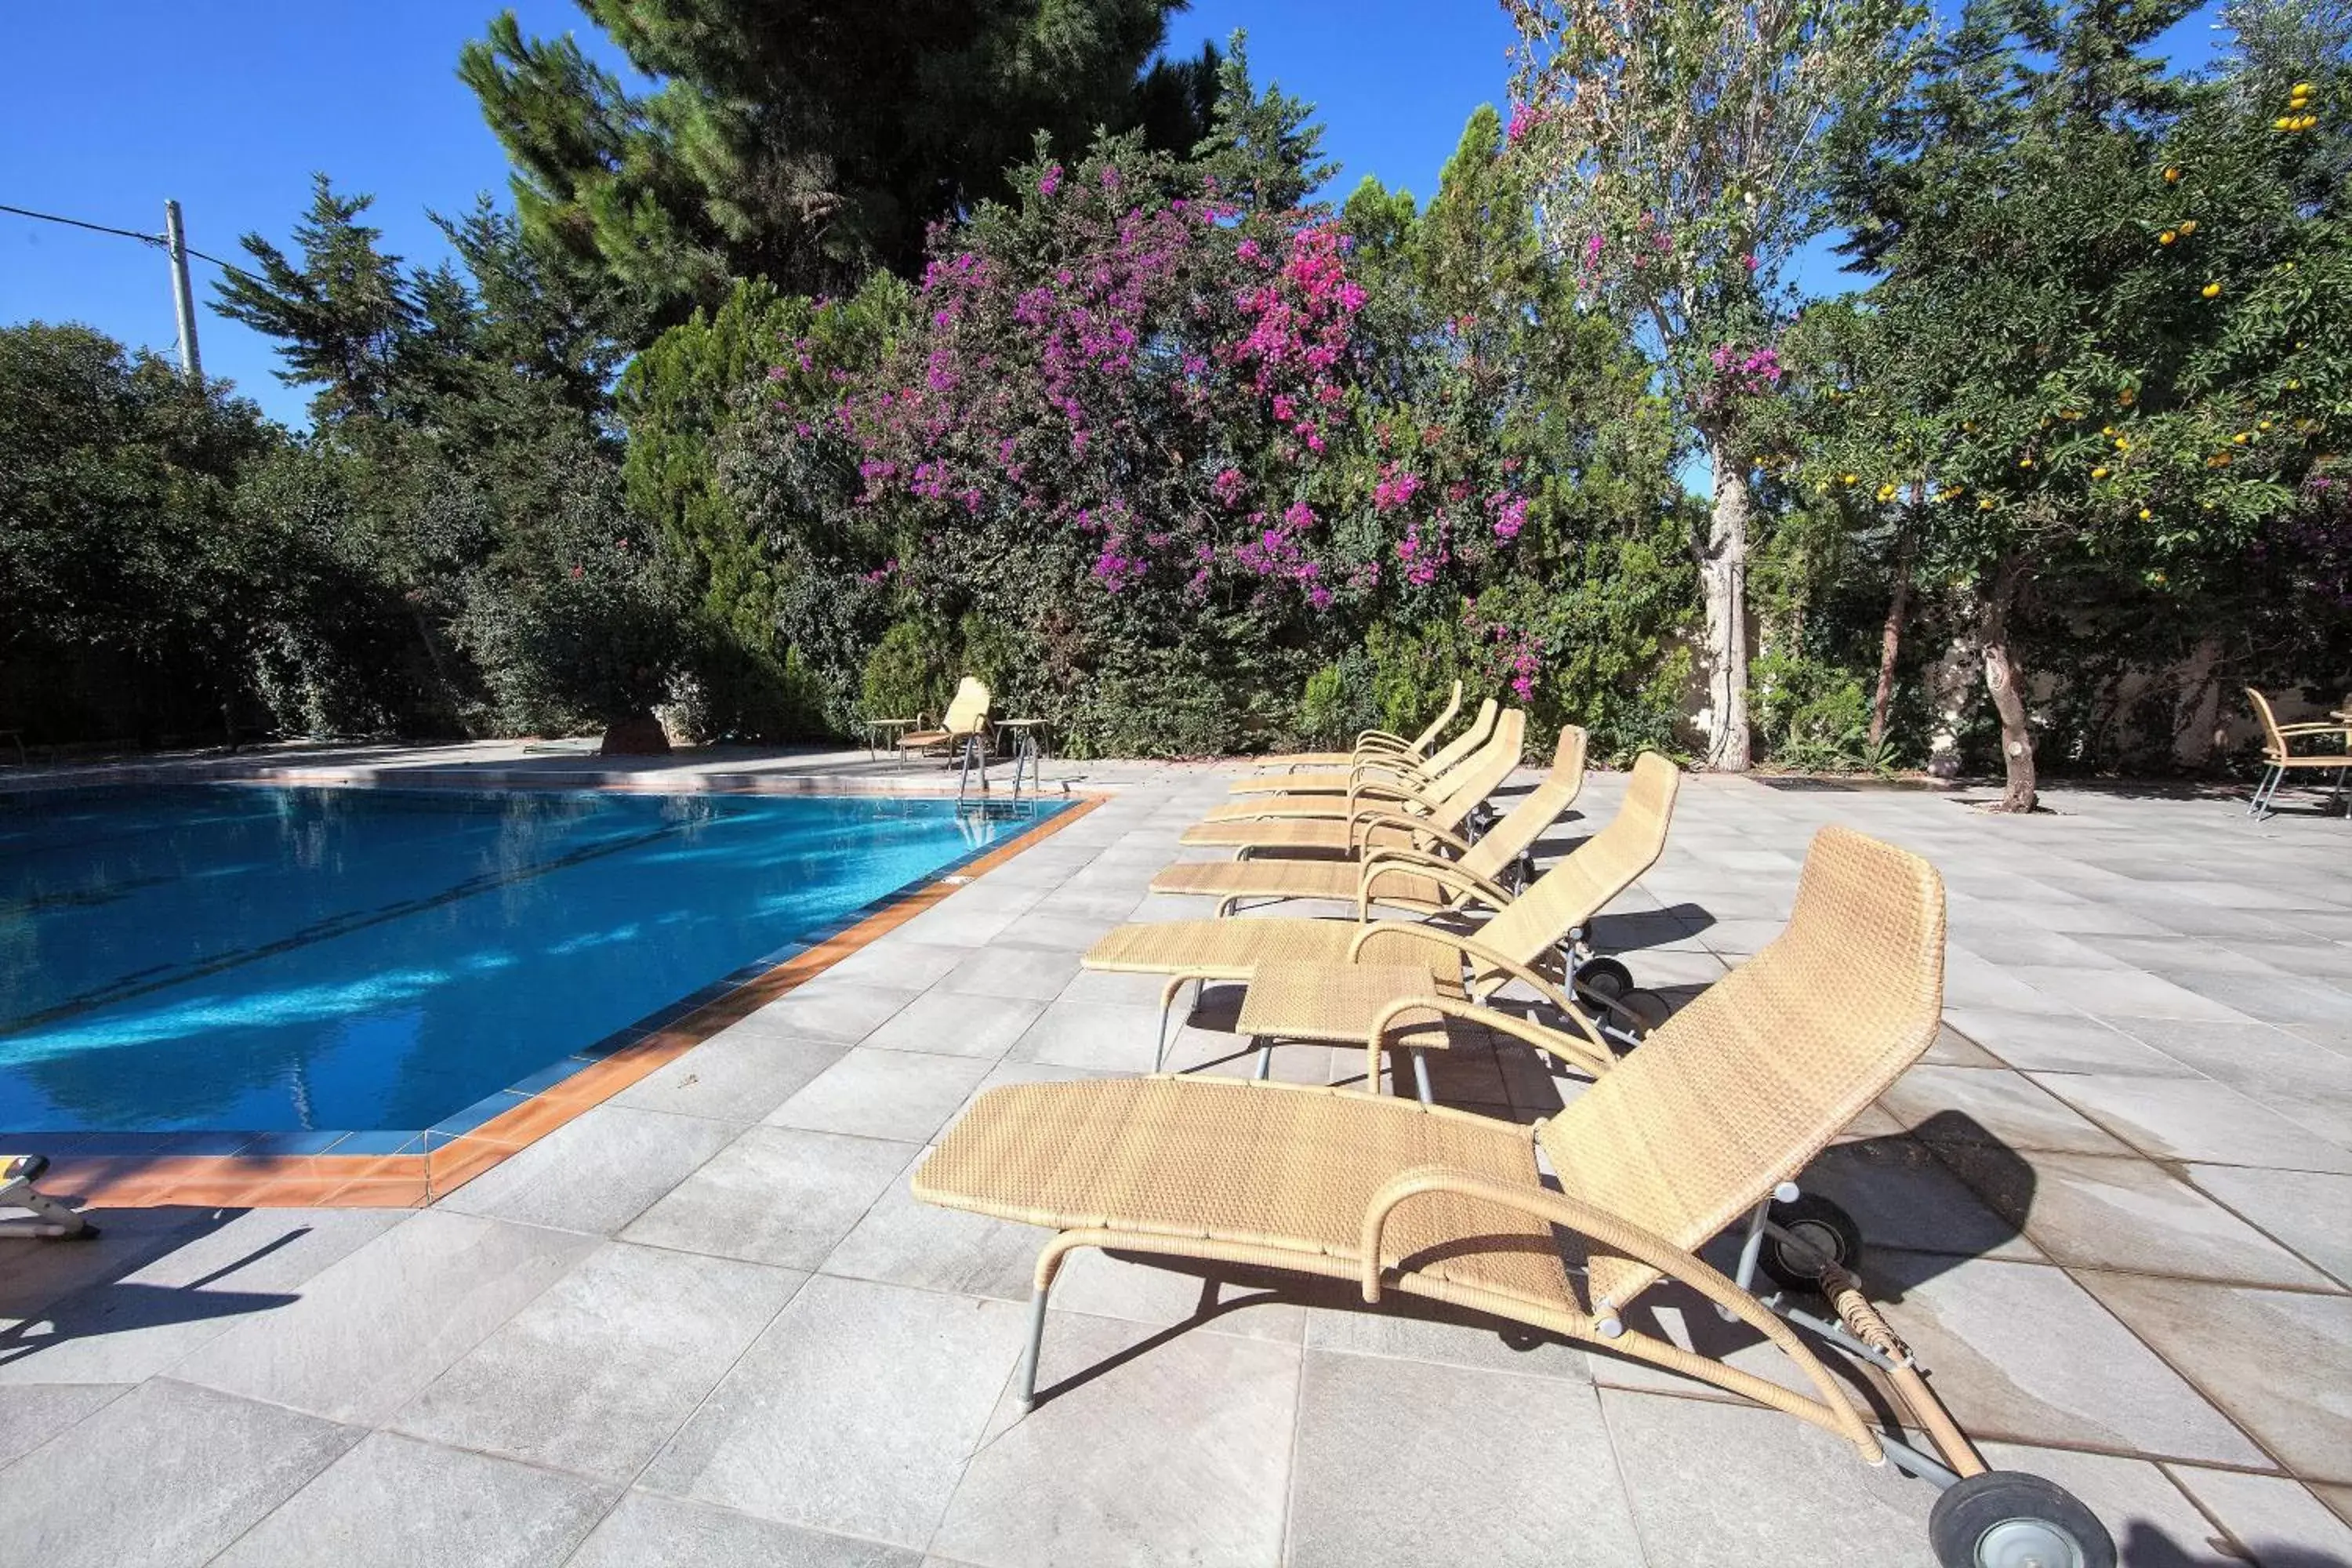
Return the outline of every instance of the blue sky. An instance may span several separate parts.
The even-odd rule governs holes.
[[[504,157],[454,68],[459,46],[483,31],[496,0],[406,0],[378,5],[251,0],[236,6],[113,0],[110,4],[13,7],[8,23],[19,66],[0,111],[0,202],[142,232],[160,232],[166,196],[183,203],[192,247],[234,261],[248,229],[285,245],[314,170],[327,170],[344,191],[373,192],[388,247],[415,262],[446,254],[425,210],[462,211],[479,190],[506,195]],[[1494,0],[1199,0],[1174,27],[1171,47],[1182,54],[1246,26],[1255,74],[1318,105],[1329,153],[1344,163],[1338,195],[1369,172],[1427,199],[1471,110],[1505,93],[1510,29]],[[157,249],[0,213],[0,321],[80,321],[128,342],[169,351],[173,336],[165,261]],[[202,307],[218,270],[196,262],[202,350],[207,375],[230,377],[276,418],[299,424],[308,393],[278,384],[268,342]],[[567,0],[518,0],[526,32],[576,31],[617,65],[617,57]]]

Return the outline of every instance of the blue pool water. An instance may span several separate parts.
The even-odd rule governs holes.
[[[367,1130],[341,1149],[404,1146],[380,1135],[485,1121],[503,1090],[544,1086],[670,1005],[839,928],[867,905],[1027,828],[1042,815],[976,814],[942,800],[221,786],[0,796],[0,1132],[243,1131],[320,1136],[278,1140],[285,1147],[328,1147],[330,1133]]]

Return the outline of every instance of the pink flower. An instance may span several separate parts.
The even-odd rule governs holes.
[[[1049,163],[1041,174],[1037,183],[1037,191],[1041,196],[1049,198],[1055,195],[1060,187],[1064,171],[1058,163]]]

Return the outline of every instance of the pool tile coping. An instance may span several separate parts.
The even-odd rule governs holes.
[[[748,1016],[1092,812],[1109,797],[1101,792],[1071,792],[1066,805],[1008,840],[944,867],[837,922],[723,977],[422,1131],[266,1133],[30,1134],[6,1138],[12,1150],[55,1146],[43,1189],[90,1207],[419,1206],[443,1196],[629,1087],[709,1037]]]

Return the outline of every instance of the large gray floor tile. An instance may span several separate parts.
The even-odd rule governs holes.
[[[2018,1151],[2048,1150],[2120,1154],[2129,1152],[2126,1146],[2020,1074],[2003,1070],[1929,1066],[1914,1067],[1882,1096],[1882,1102],[1922,1139],[1932,1143],[1973,1142],[1997,1145]]]
[[[2352,1563],[2352,1527],[2297,1483],[2284,1479],[2173,1466],[2172,1476],[2264,1568],[2332,1568],[2336,1564]]]
[[[920,1548],[927,1543],[1000,1395],[1026,1334],[1026,1312],[1017,1306],[820,1276],[810,1280],[645,1474],[646,1486],[768,1517]]]
[[[1279,1561],[1299,1358],[1297,1349],[1205,1332],[1162,1338],[1139,1325],[1056,1311],[1050,1314],[1039,1374],[1044,1401],[1023,1419],[1008,1389],[992,1422],[992,1436],[971,1458],[931,1545],[940,1554],[989,1568],[1087,1568],[1097,1563],[1268,1565]]]
[[[1952,1145],[1943,1154],[1999,1214],[2018,1224],[2041,1251],[2061,1264],[2307,1288],[2326,1288],[2326,1278],[2231,1213],[2146,1159],[2043,1152],[2019,1157],[1973,1145]]]
[[[2255,1289],[2126,1275],[2084,1273],[2083,1279],[2099,1300],[2287,1464],[2310,1479],[2352,1482],[2352,1297]]]
[[[0,1468],[63,1433],[76,1424],[129,1391],[129,1385],[86,1384],[26,1384],[0,1388]]]
[[[1119,1072],[1148,1072],[1153,1069],[1160,1016],[1157,1003],[1079,1002],[1066,999],[1052,1003],[1008,1052],[1011,1059]],[[1181,1003],[1176,1016],[1183,1016]]]
[[[911,977],[877,979],[842,973],[845,964],[838,964],[745,1019],[743,1027],[784,1037],[818,1037],[854,1043],[878,1027],[929,984]]]
[[[1292,1482],[1288,1562],[1297,1568],[1367,1568],[1370,1565],[1453,1563],[1554,1568],[1637,1568],[1644,1561],[1594,1390],[1580,1382],[1444,1366],[1417,1361],[1309,1352],[1306,1357]]]
[[[623,1091],[612,1103],[641,1110],[736,1122],[757,1122],[847,1051],[846,1043],[818,1036],[794,1037],[739,1026],[711,1037]]]
[[[638,1471],[779,1311],[805,1277],[793,1272],[722,1258],[613,1243],[596,1252],[430,1385],[394,1417],[392,1426],[413,1436],[623,1482]]]
[[[921,1143],[934,1136],[988,1072],[989,1062],[970,1058],[904,1051],[859,1048],[849,1053],[782,1104],[766,1119],[768,1124]]]
[[[1403,1296],[1390,1296],[1380,1310],[1339,1301],[1310,1307],[1306,1326],[1306,1346],[1318,1352],[1381,1356],[1529,1375],[1591,1382],[1588,1357],[1580,1346],[1517,1325]]]
[[[947,992],[976,996],[1020,998],[1045,1002],[1055,997],[1080,969],[1076,950],[993,946],[973,954],[940,982],[940,988]]]
[[[973,955],[973,947],[909,941],[895,931],[838,962],[826,972],[827,979],[896,989],[921,990],[932,985]]]
[[[913,1144],[776,1127],[753,1127],[648,1208],[625,1233],[626,1239],[656,1246],[734,1258],[806,1271],[817,1267],[887,1187],[897,1183],[919,1151]]]
[[[566,1568],[920,1568],[918,1553],[881,1543],[820,1532],[640,1489],[627,1493],[567,1563]]]
[[[39,1310],[34,1321],[0,1339],[0,1383],[135,1383],[163,1371],[244,1320],[268,1315],[298,1300],[299,1288],[315,1274],[380,1235],[408,1211],[358,1209],[297,1211],[262,1209],[236,1214],[216,1226],[180,1232],[176,1246],[118,1279],[89,1286]]]
[[[2242,1017],[2235,1009],[2159,976],[2135,969],[2061,966],[2013,965],[2007,972],[2013,978],[2064,1004],[2097,1016],[2115,1018],[2200,1018],[2230,1021]]]
[[[587,1479],[378,1432],[350,1451],[215,1560],[220,1568],[279,1568],[297,1563],[337,1564],[339,1568],[551,1568],[565,1560],[612,1501],[614,1489]]]
[[[2148,1043],[2314,1133],[2340,1145],[2352,1147],[2352,1058],[2313,1047],[2306,1039],[2269,1026],[2201,1026],[2168,1020],[2139,1025],[2134,1031]],[[2352,994],[2340,1003],[2345,1013],[2352,1014]]]
[[[2242,1167],[2193,1164],[2185,1168],[2189,1180],[2289,1247],[2334,1276],[2340,1282],[2352,1284],[2352,1176]]]
[[[416,1214],[313,1278],[294,1303],[241,1324],[199,1349],[173,1370],[176,1377],[340,1419],[371,1424],[381,1421],[596,1247],[593,1237],[436,1209]]]
[[[0,1563],[42,1568],[181,1568],[206,1561],[361,1439],[363,1432],[287,1409],[165,1380],[143,1384],[0,1472]]]
[[[616,1232],[739,1135],[736,1123],[605,1104],[593,1108],[461,1187],[438,1205],[446,1210],[605,1236]]]
[[[1868,1282],[1883,1296],[1892,1326],[1911,1344],[1964,1426],[1982,1436],[2047,1446],[2079,1446],[2234,1465],[2263,1465],[2263,1456],[2239,1429],[2066,1273],[2051,1267],[1990,1259],[1955,1260],[1880,1251],[1864,1263]]]
[[[2323,1138],[2216,1081],[2102,1075],[2049,1075],[2041,1085],[2126,1139],[2143,1152],[2161,1159],[2352,1173],[2352,1149]]]
[[[1875,1568],[1936,1568],[1926,1529],[1935,1490],[1888,1468],[1872,1468],[1843,1440],[1780,1413],[1751,1406],[1666,1397],[1611,1388],[1599,1394],[1648,1562],[1683,1568],[1748,1568],[1764,1563],[1865,1563]]]
[[[851,1232],[824,1258],[823,1273],[1025,1303],[1031,1296],[1036,1256],[1052,1233],[1036,1227],[944,1208],[916,1200],[906,1179],[889,1181]]]
[[[866,1047],[993,1059],[1002,1056],[1044,1010],[1045,1002],[1012,996],[976,994],[950,990],[942,986],[920,995],[863,1041]]]
[[[2160,1076],[2190,1076],[2194,1070],[2132,1036],[2082,1015],[2050,1009],[2032,1012],[2015,1012],[1993,1008],[1948,1007],[1947,1020],[2013,1068],[2044,1072],[2152,1073]]]

